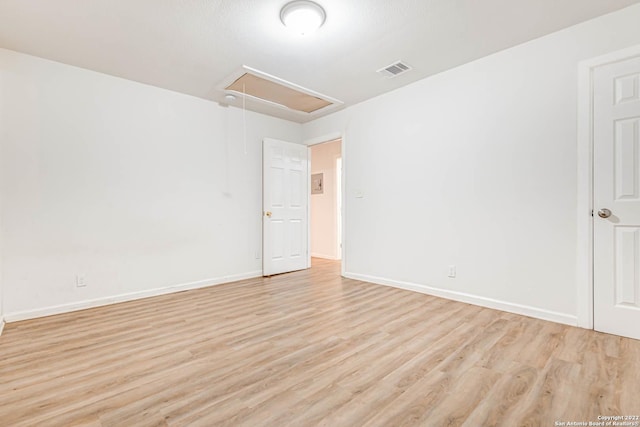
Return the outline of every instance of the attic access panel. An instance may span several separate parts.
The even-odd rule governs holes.
[[[224,89],[247,95],[261,100],[281,105],[293,110],[308,113],[312,113],[319,110],[334,104],[334,102],[301,91],[250,73],[246,71],[242,76],[237,79],[231,84]]]

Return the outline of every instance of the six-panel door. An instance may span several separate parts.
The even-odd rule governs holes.
[[[302,145],[265,138],[263,145],[263,272],[265,276],[308,268],[308,191],[309,168],[308,161],[308,148]]]
[[[640,339],[640,57],[598,67],[594,72],[593,112],[594,158],[594,327],[600,331]]]

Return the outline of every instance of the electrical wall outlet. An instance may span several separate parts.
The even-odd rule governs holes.
[[[448,277],[451,278],[455,278],[456,276],[456,267],[455,265],[451,265],[449,266]]]
[[[76,287],[86,287],[86,283],[85,276],[83,275],[76,275]]]
[[[255,253],[255,259],[257,259],[257,260],[261,258],[260,251],[256,250]]]

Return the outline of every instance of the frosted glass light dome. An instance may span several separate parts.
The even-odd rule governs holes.
[[[299,34],[304,35],[312,33],[322,26],[326,18],[325,12],[323,8],[313,1],[301,0],[296,0],[287,4],[282,8],[280,16],[281,20],[286,27]]]

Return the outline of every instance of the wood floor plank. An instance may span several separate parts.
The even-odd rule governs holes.
[[[272,277],[254,279],[9,324],[0,338],[0,426],[316,426],[522,426],[551,426],[557,421],[596,421],[598,415],[640,415],[640,341],[627,339],[340,277],[338,262],[314,259],[312,269]]]

